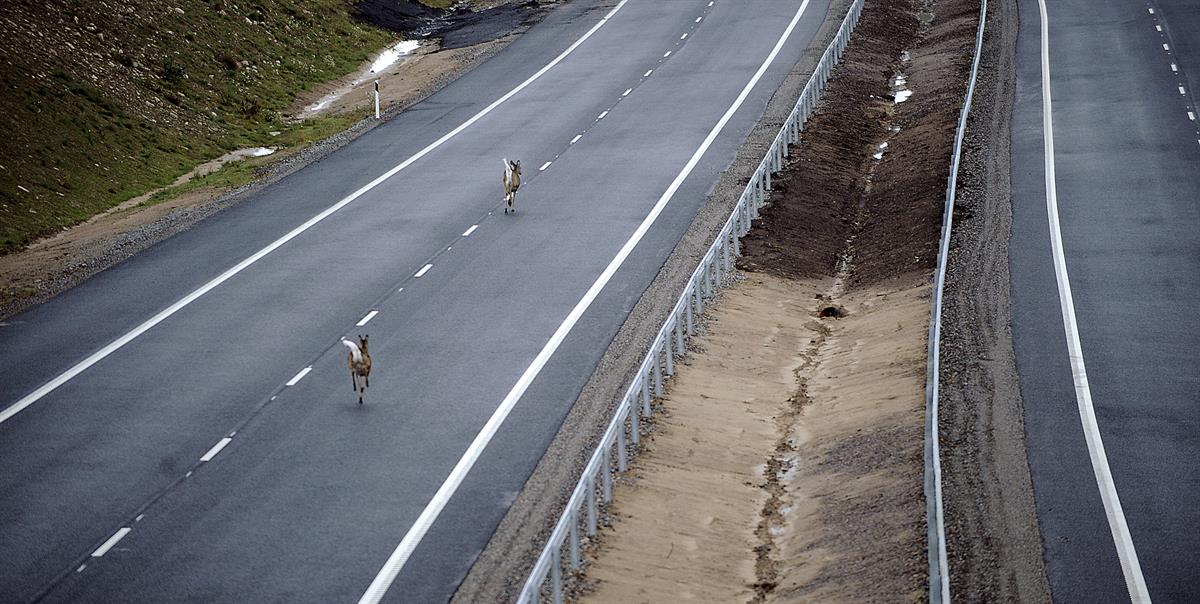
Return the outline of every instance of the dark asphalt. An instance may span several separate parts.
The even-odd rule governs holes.
[[[800,1],[741,3],[633,0],[558,66],[462,133],[0,425],[0,601],[24,601],[47,589],[50,601],[340,601],[358,598],[517,378],[662,194],[774,45]],[[501,53],[424,102],[315,165],[0,327],[1,409],[447,133],[546,64],[601,19],[614,3],[579,0],[560,7]],[[390,601],[444,601],[452,594],[540,457],[604,350],[825,16],[826,3],[813,2],[783,51],[645,237],[528,390],[389,591]],[[366,406],[356,406],[338,337],[369,332],[374,368]],[[526,173],[515,217],[499,214],[501,157],[521,158]],[[101,559],[87,556],[123,525],[134,529]],[[207,464],[198,461],[219,439],[235,432],[232,442]],[[309,364],[313,371],[293,387],[283,384]],[[365,327],[354,326],[372,308],[381,312]],[[434,268],[418,279],[412,274],[431,261]]]
[[[1194,570],[1200,551],[1200,303],[1200,137],[1187,112],[1195,109],[1189,78],[1200,72],[1200,6],[1183,1],[1107,2],[1056,0],[1048,3],[1057,192],[1065,253],[1092,397],[1109,464],[1150,595],[1157,602],[1200,602],[1200,578]],[[1045,192],[1039,14],[1037,0],[1020,0],[1017,89],[1012,136],[1013,233],[1010,256],[1013,292],[1013,331],[1025,410],[1027,443],[1049,582],[1056,602],[1117,602],[1129,597],[1084,440],[1071,373],[1051,254]]]

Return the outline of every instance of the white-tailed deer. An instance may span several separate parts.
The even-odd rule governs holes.
[[[368,348],[368,336],[358,335],[359,344],[343,338],[341,342],[350,349],[348,363],[352,379],[353,390],[358,393],[358,404],[362,404],[364,391],[369,385],[369,376],[372,364]]]
[[[515,197],[521,183],[521,165],[519,160],[515,161],[510,161],[505,158],[503,160],[505,170],[502,181],[505,197],[505,215],[511,210],[515,213]]]

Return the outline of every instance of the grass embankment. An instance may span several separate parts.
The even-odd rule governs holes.
[[[133,197],[166,185],[198,164],[238,148],[250,146],[295,147],[329,135],[353,123],[354,116],[322,118],[297,124],[285,121],[283,113],[299,92],[352,70],[396,35],[355,20],[347,0],[176,0],[166,3],[137,0],[92,3],[21,0],[8,4],[0,21],[0,84],[0,132],[0,254],[19,249],[34,239],[77,223]],[[238,162],[186,186],[242,184],[250,179],[254,162]]]

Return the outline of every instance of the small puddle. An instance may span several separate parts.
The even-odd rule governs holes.
[[[362,68],[347,82],[341,85],[312,104],[304,108],[296,118],[301,120],[311,117],[319,113],[365,82],[386,72],[398,63],[402,64],[408,61],[420,47],[420,42],[415,40],[404,40],[384,49],[369,65]]]
[[[889,84],[894,100],[894,104],[898,104],[907,100],[911,97],[912,91],[907,88],[907,79],[904,74],[899,72],[889,79]]]

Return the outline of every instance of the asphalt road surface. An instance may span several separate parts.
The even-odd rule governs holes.
[[[650,281],[827,14],[825,1],[631,0],[621,3],[579,0],[561,7],[491,60],[401,115],[259,195],[0,325],[0,601],[348,601],[362,595],[523,374],[534,378],[415,548],[386,595],[388,601],[434,602],[448,600],[525,481],[628,312]],[[546,362],[534,360],[680,175],[682,184]],[[340,337],[369,333],[374,366],[365,406],[355,403]],[[521,159],[525,173],[515,216],[501,213],[501,157]],[[755,75],[802,6],[804,10],[780,51],[708,147],[703,143]],[[684,167],[704,147],[690,173]]]
[[[1053,0],[1043,20],[1038,0],[1021,0],[1012,152],[1013,228],[1011,251],[1014,338],[1024,403],[1029,458],[1051,592],[1056,602],[1200,601],[1200,462],[1200,175],[1200,142],[1193,85],[1200,70],[1200,5],[1182,0],[1126,1]],[[1050,206],[1057,205],[1062,255],[1056,271]],[[1047,162],[1047,129],[1053,133],[1052,162]],[[1049,106],[1042,81],[1049,67]],[[1086,427],[1089,404],[1096,420]],[[1068,349],[1074,331],[1079,347]],[[1052,199],[1047,174],[1057,190]]]

